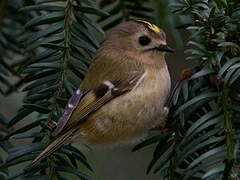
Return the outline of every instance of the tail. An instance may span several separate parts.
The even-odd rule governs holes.
[[[63,145],[63,143],[67,141],[68,140],[70,140],[76,131],[78,129],[73,128],[68,131],[64,133],[63,133],[55,140],[42,151],[28,166],[23,169],[26,171],[27,171],[36,166],[39,162],[53,153]]]

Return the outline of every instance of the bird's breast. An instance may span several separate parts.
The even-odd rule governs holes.
[[[138,86],[131,91],[116,98],[112,100],[101,108],[96,112],[90,116],[82,126],[81,129],[83,136],[86,136],[87,141],[91,143],[104,144],[117,144],[126,142],[133,141],[140,138],[146,134],[148,130],[155,126],[157,124],[163,119],[164,112],[163,108],[170,89],[170,77],[167,68],[166,69],[156,70],[146,70],[145,78],[143,80]]]

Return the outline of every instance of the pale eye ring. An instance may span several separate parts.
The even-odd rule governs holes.
[[[151,41],[151,39],[149,37],[145,36],[140,36],[139,39],[139,44],[143,46],[144,46],[148,45]]]

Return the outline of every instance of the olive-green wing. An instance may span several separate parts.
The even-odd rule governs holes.
[[[101,84],[97,87],[91,90],[86,93],[77,106],[73,112],[68,122],[61,123],[62,126],[64,123],[64,126],[60,128],[59,127],[58,125],[56,129],[61,129],[60,131],[54,131],[54,135],[58,135],[59,133],[64,132],[63,133],[76,126],[80,123],[90,114],[96,111],[105,104],[111,100],[121,95],[130,91],[140,83],[141,83],[144,77],[144,72],[142,71],[134,71],[136,72],[130,74],[127,79],[122,79],[114,82],[106,81]],[[73,108],[73,104],[67,104],[68,108],[71,107]]]
[[[129,91],[143,78],[144,72],[140,66],[133,61],[130,60],[126,61],[117,61],[112,59],[102,58],[100,56],[96,56],[93,61],[87,73],[85,78],[80,87],[75,93],[69,101],[65,109],[61,118],[60,118],[57,126],[53,133],[54,137],[58,135],[63,131],[82,121],[86,116],[95,111],[112,99],[120,95]]]

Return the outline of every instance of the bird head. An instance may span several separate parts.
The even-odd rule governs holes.
[[[143,54],[151,54],[153,53],[164,54],[167,52],[174,52],[174,50],[167,45],[166,40],[166,36],[163,30],[157,27],[157,26],[146,21],[140,20],[132,20],[123,23],[113,29],[107,37],[104,43],[109,45],[110,47],[114,47],[117,51],[121,52],[122,51],[126,52],[140,55]]]

